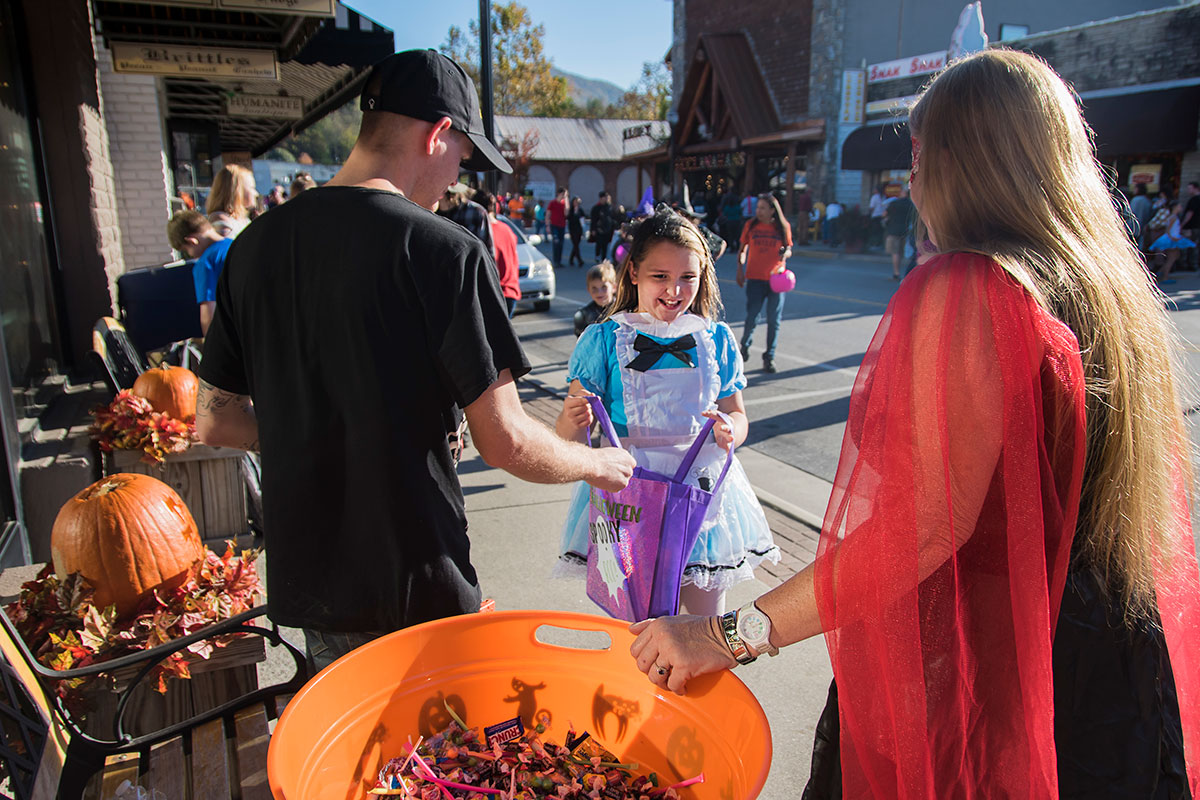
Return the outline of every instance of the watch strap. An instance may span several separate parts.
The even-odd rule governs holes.
[[[743,665],[751,663],[757,658],[752,656],[737,631],[737,611],[731,611],[721,617],[721,627],[726,642],[737,662]]]

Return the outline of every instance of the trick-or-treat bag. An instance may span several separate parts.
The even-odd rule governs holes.
[[[629,484],[618,493],[590,487],[587,596],[612,617],[632,622],[678,613],[681,581],[686,561],[695,544],[711,500],[723,482],[734,455],[731,447],[720,475],[710,491],[683,482],[713,428],[716,420],[708,419],[672,477],[636,466]],[[597,397],[587,398],[604,436],[616,447],[622,446],[605,408]]]

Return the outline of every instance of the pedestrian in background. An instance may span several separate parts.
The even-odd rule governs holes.
[[[826,245],[838,246],[840,243],[840,223],[839,219],[843,210],[841,205],[835,198],[825,207],[825,218],[822,227],[822,236],[823,240]]]
[[[546,224],[546,210],[545,205],[539,200],[535,200],[536,204],[534,208],[534,230],[537,235],[544,235]]]
[[[595,258],[596,264],[608,258],[608,248],[615,231],[613,211],[611,204],[611,197],[607,191],[600,191],[598,201],[590,210],[590,234],[595,245]]]
[[[897,281],[901,279],[900,266],[912,225],[915,209],[909,197],[909,191],[906,186],[899,197],[892,199],[884,208],[885,250],[891,257],[893,271],[892,278]]]
[[[490,253],[495,251],[492,227],[487,210],[470,198],[472,190],[462,183],[456,182],[445,190],[437,206],[437,213],[461,225],[483,242]]]
[[[568,193],[566,187],[558,187],[555,197],[548,205],[547,214],[552,244],[552,260],[556,268],[562,268],[561,262],[567,225],[567,217]]]
[[[316,188],[317,184],[309,172],[301,171],[296,173],[291,183],[289,190],[289,199],[294,198],[302,192],[311,189]]]
[[[299,196],[256,221],[230,249],[200,367],[196,423],[199,439],[211,445],[261,450],[266,544],[272,555],[268,587],[272,622],[303,629],[311,668],[317,669],[383,633],[434,619],[479,611],[481,593],[471,561],[465,507],[448,440],[455,406],[464,409],[474,444],[485,462],[533,482],[558,483],[583,479],[616,491],[627,484],[634,462],[624,450],[568,444],[524,413],[513,381],[531,369],[505,311],[490,250],[460,226],[431,212],[463,170],[512,169],[483,133],[474,86],[463,68],[432,49],[394,53],[375,66],[364,84],[361,130],[345,164],[327,185]]]
[[[206,201],[206,212],[217,233],[226,238],[235,238],[250,224],[257,201],[257,193],[253,173],[247,168],[239,164],[225,164],[216,175]]]
[[[743,360],[748,362],[750,349],[757,324],[757,318],[765,303],[767,315],[767,336],[766,349],[763,355],[763,371],[769,373],[777,372],[774,358],[784,304],[784,294],[773,291],[770,285],[770,274],[786,270],[786,260],[792,256],[792,232],[775,197],[769,193],[757,196],[754,217],[745,223],[740,239],[739,262],[736,278],[738,286],[745,288],[747,305],[740,350]]]
[[[798,229],[798,244],[802,246],[808,246],[810,235],[810,217],[814,207],[813,198],[807,186],[796,198],[796,204]]]
[[[1138,183],[1134,190],[1134,195],[1130,202],[1130,210],[1137,221],[1138,231],[1137,241],[1140,249],[1144,250],[1149,244],[1147,240],[1148,226],[1153,213],[1152,204],[1148,197],[1146,184]]]
[[[567,215],[568,230],[572,243],[572,248],[569,258],[569,266],[584,267],[584,261],[580,252],[580,248],[584,239],[583,222],[586,216],[580,197],[576,196],[573,199]]]
[[[509,318],[513,316],[516,303],[522,298],[519,282],[519,262],[517,250],[518,243],[516,235],[506,222],[498,220],[494,212],[490,210],[496,208],[495,197],[485,189],[477,189],[472,197],[473,201],[482,208],[486,208],[493,246],[492,254],[495,261],[502,295],[505,301]]]
[[[695,676],[735,665],[824,631],[836,682],[818,728],[806,798],[1084,798],[1103,800],[1200,797],[1200,585],[1190,519],[1194,491],[1191,448],[1178,375],[1178,337],[1118,217],[1074,93],[1045,63],[1027,53],[990,49],[956,60],[937,76],[911,109],[913,201],[941,252],[899,285],[867,351],[851,394],[841,456],[814,564],[725,619],[673,617],[634,624],[636,664],[658,688],[682,692]]]
[[[876,246],[883,241],[883,218],[886,201],[885,192],[886,184],[878,184],[869,200],[870,224],[867,245]]]

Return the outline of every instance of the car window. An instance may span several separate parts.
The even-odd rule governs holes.
[[[509,226],[517,235],[519,244],[529,244],[528,239],[524,230],[507,217],[503,216],[496,217]]]

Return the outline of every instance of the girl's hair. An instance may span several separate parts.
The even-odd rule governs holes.
[[[253,173],[245,167],[238,164],[225,164],[216,175],[206,201],[206,212],[210,215],[221,212],[237,217],[246,216],[253,207],[255,200],[255,187]]]
[[[941,252],[969,251],[990,257],[1024,286],[1035,300],[1070,327],[1079,341],[1086,383],[1087,449],[1077,533],[1079,552],[1101,581],[1111,599],[1121,599],[1126,620],[1154,619],[1155,553],[1170,554],[1169,536],[1177,490],[1191,506],[1192,486],[1190,452],[1178,395],[1177,337],[1116,210],[1075,97],[1057,74],[1036,56],[997,48],[964,58],[943,71],[910,108],[909,127],[920,144],[919,181],[923,192],[921,214]]]
[[[594,281],[601,281],[616,285],[616,271],[611,261],[605,260],[589,269],[586,275],[586,283],[590,284]]]
[[[723,309],[712,259],[705,238],[690,220],[661,203],[652,214],[641,218],[631,225],[632,239],[628,253],[621,265],[613,303],[609,307],[608,315],[626,311],[636,311],[639,303],[637,287],[632,280],[634,272],[652,246],[664,242],[686,248],[696,254],[700,263],[699,285],[696,296],[689,310],[710,320],[717,320]]]
[[[758,201],[769,203],[773,214],[772,222],[776,228],[781,240],[786,239],[785,224],[785,220],[784,215],[777,199],[772,193],[764,193],[757,196]]]

